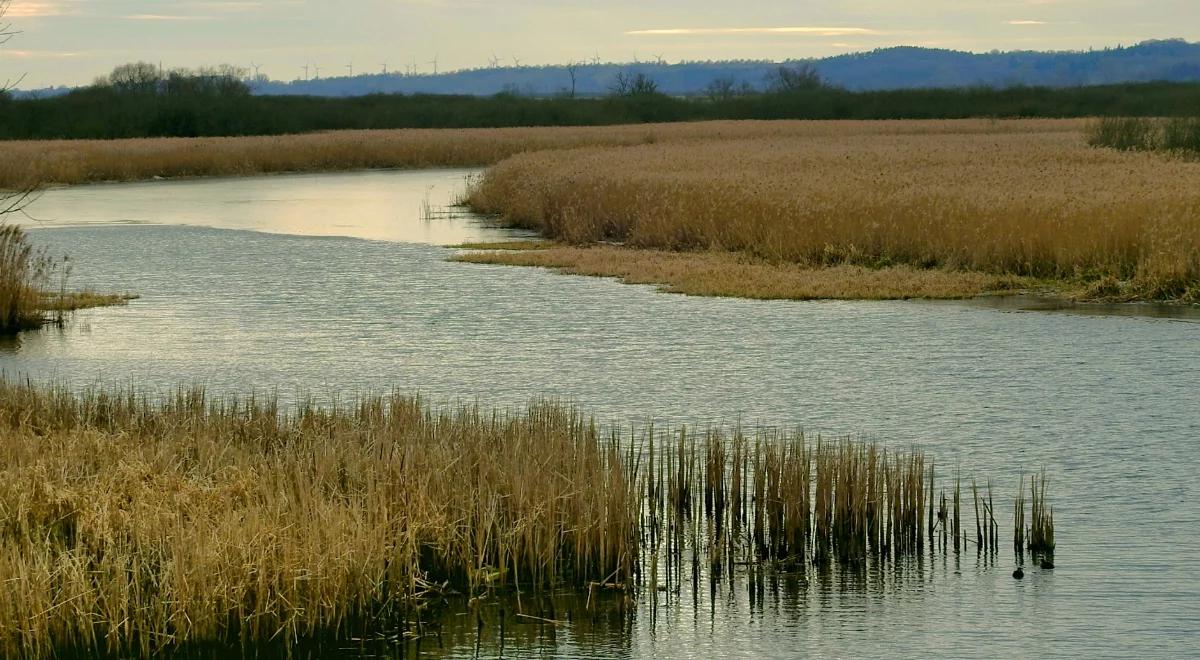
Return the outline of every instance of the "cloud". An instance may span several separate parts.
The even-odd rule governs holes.
[[[1045,21],[1033,20],[1008,20],[1005,24],[1016,26],[1041,26],[1049,24]]]
[[[626,35],[639,36],[701,36],[724,35],[803,35],[827,37],[852,36],[874,36],[887,34],[886,32],[860,27],[836,27],[794,26],[796,27],[718,28],[681,28],[633,30],[625,32]]]
[[[9,5],[6,14],[7,18],[31,18],[53,16],[58,16],[77,13],[76,3],[61,1],[24,1],[20,0]]]
[[[210,16],[182,15],[158,14],[135,14],[121,17],[126,20],[143,21],[201,21],[214,20],[214,17]]]
[[[7,49],[1,52],[5,56],[21,59],[28,59],[41,60],[66,59],[80,56],[82,53],[74,52],[35,50],[27,50]]]

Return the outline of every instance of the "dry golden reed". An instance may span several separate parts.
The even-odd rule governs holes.
[[[132,393],[93,392],[79,397],[64,391],[0,384],[0,626],[0,656],[47,657],[62,649],[142,654],[193,642],[259,642],[387,628],[403,616],[412,599],[446,582],[472,592],[504,584],[546,585],[601,580],[627,581],[634,557],[634,513],[620,454],[598,437],[595,428],[566,407],[540,403],[512,416],[465,407],[449,411],[428,410],[419,400],[393,395],[339,408],[302,407],[283,415],[270,401],[209,401],[201,391],[186,390],[155,404]]]
[[[666,142],[774,136],[800,122],[712,122],[594,127],[558,127],[475,129],[417,129],[338,131],[297,135],[207,138],[163,138],[110,140],[0,141],[0,189],[23,189],[35,185],[147,180],[157,177],[242,176],[281,172],[311,172],[385,168],[473,167],[493,164],[514,155],[529,152],[590,146],[625,146]]]
[[[512,414],[470,406],[435,408],[399,393],[324,407],[303,403],[285,412],[270,400],[213,399],[193,388],[152,400],[132,391],[93,390],[83,393],[0,381],[0,627],[0,655],[38,658],[70,654],[147,655],[195,645],[285,645],[304,640],[392,634],[419,620],[429,599],[459,589],[464,599],[504,587],[645,590],[655,599],[660,588],[700,579],[702,565],[715,577],[742,567],[822,565],[836,560],[852,568],[937,550],[932,514],[934,473],[920,450],[892,452],[869,443],[811,441],[801,433],[646,431],[623,442],[568,406],[543,400]],[[960,524],[955,504],[953,549],[960,552]],[[941,552],[948,552],[944,489]],[[931,518],[927,536],[922,524],[928,504]]]
[[[1080,121],[972,121],[779,123],[771,133],[747,137],[664,141],[621,148],[596,147],[524,154],[491,167],[469,199],[474,207],[567,243],[619,242],[639,249],[739,251],[770,262],[820,266],[848,264],[875,268],[892,265],[1105,283],[1100,292],[1111,298],[1133,297],[1200,300],[1200,163],[1089,147]]]

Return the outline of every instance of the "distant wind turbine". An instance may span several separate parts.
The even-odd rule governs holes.
[[[498,68],[500,60],[499,59],[494,52],[493,52],[491,57],[489,61],[490,67],[493,69]]]
[[[346,67],[349,73],[349,77],[353,77],[354,75],[354,70],[353,63],[348,63]]]
[[[433,68],[433,75],[438,75],[438,54],[435,54],[434,58],[429,62]]]
[[[518,57],[514,55],[512,58],[514,63],[514,66],[518,68],[521,66],[521,62],[519,58]]]
[[[306,64],[306,65],[301,66],[304,71],[304,79],[306,82],[309,78],[309,74],[310,66]]]
[[[388,73],[388,63],[383,61],[382,66],[382,72],[385,77]]]
[[[255,78],[258,78],[260,74],[260,65],[257,64],[251,61],[250,66],[255,72]]]
[[[317,65],[313,65],[314,73],[314,79],[320,79],[320,67]]]
[[[663,57],[664,56],[660,54],[656,54],[654,55],[657,65],[661,66],[665,64]]]

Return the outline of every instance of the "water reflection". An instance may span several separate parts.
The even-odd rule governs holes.
[[[199,179],[126,184],[102,184],[47,190],[26,210],[31,218],[23,223],[30,227],[51,227],[130,224],[162,224],[187,225],[308,236],[337,236],[446,245],[479,240],[501,240],[513,234],[492,230],[472,218],[446,214],[446,209],[458,201],[467,179],[479,171],[468,169],[282,175],[235,179]]]

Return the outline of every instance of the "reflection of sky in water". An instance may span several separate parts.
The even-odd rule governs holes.
[[[1059,538],[1058,569],[1014,582],[1006,553],[996,567],[979,567],[973,554],[861,588],[808,586],[752,612],[743,584],[712,608],[685,599],[652,617],[640,609],[628,635],[591,646],[579,640],[543,653],[709,657],[813,654],[857,656],[1181,656],[1200,645],[1200,488],[1196,487],[1196,439],[1200,432],[1200,324],[1162,319],[1014,312],[960,304],[852,302],[770,302],[682,297],[599,279],[559,276],[546,271],[448,263],[449,250],[431,245],[174,226],[86,226],[34,231],[35,242],[74,258],[76,284],[143,294],[127,308],[88,311],[66,330],[29,333],[0,347],[0,369],[84,384],[100,380],[164,388],[183,382],[202,382],[215,391],[276,388],[284,398],[305,391],[321,396],[397,387],[442,401],[460,398],[516,407],[541,394],[572,398],[607,421],[754,422],[875,436],[893,447],[921,443],[945,470],[993,478],[1003,531],[1018,471],[1048,468]],[[104,218],[324,233],[322,224],[357,224],[367,234],[413,241],[452,242],[504,235],[468,221],[419,219],[427,182],[462,180],[456,172],[283,177],[70,189],[48,195],[33,212],[71,222],[105,223]],[[338,201],[355,195],[413,201],[371,218]],[[226,204],[217,200],[290,197],[289,185],[315,212],[287,203]],[[142,211],[119,214],[123,196]]]
[[[439,244],[451,244],[489,237],[476,226],[466,222],[423,221],[423,208],[427,203],[438,216],[458,200],[466,179],[478,170],[427,170],[354,173],[283,175],[236,179],[201,179],[131,184],[105,184],[48,190],[27,209],[33,220],[23,220],[29,227],[106,224],[161,224],[188,225],[309,236],[349,236],[368,239]]]

